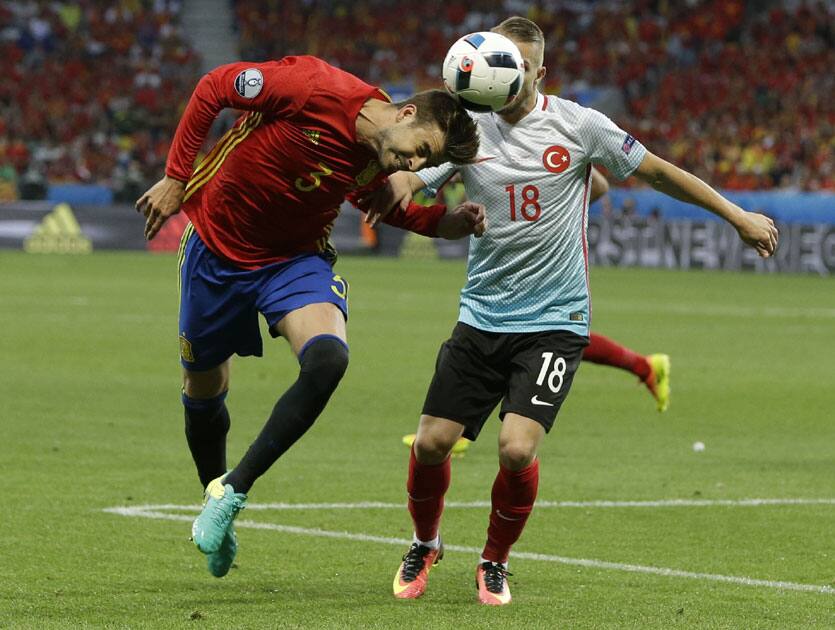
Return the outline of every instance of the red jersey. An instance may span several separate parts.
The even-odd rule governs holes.
[[[179,123],[167,161],[166,175],[188,183],[182,208],[209,249],[218,256],[249,270],[305,253],[324,251],[340,205],[349,192],[354,201],[358,190],[380,185],[386,179],[380,171],[376,153],[356,141],[356,118],[367,99],[389,100],[380,90],[313,56],[298,56],[265,63],[240,62],[219,67],[201,78]],[[434,237],[438,222],[445,211],[444,205],[425,208],[413,204],[407,211],[391,212],[385,222]],[[225,107],[246,110],[231,130],[224,135],[196,168],[191,167],[215,117]]]

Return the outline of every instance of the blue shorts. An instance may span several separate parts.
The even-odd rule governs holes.
[[[179,332],[181,363],[186,369],[200,371],[215,368],[235,353],[241,356],[262,356],[262,340],[259,328],[258,313],[263,315],[273,337],[278,336],[272,327],[290,312],[314,303],[331,303],[339,307],[347,321],[347,303],[348,283],[340,276],[334,274],[330,263],[317,254],[301,255],[284,262],[271,264],[256,270],[241,269],[212,254],[189,223],[183,236],[180,258],[180,287]]]

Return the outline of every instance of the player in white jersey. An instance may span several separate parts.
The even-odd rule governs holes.
[[[638,377],[640,383],[644,384],[655,400],[657,410],[664,413],[669,406],[671,389],[670,384],[671,362],[669,355],[662,353],[643,355],[601,334],[590,331],[589,344],[583,351],[582,360],[598,364],[617,368],[631,373]],[[595,202],[609,191],[608,180],[597,170],[592,167],[590,185],[590,203]],[[452,448],[452,455],[464,456],[471,443],[467,438],[461,437]],[[403,436],[402,443],[411,449],[416,437],[415,432]]]
[[[531,21],[519,17],[507,19],[494,30],[513,39],[525,60],[525,79],[518,99],[503,112],[475,115],[482,136],[478,162],[461,168],[446,166],[390,177],[390,195],[380,206],[390,207],[424,186],[437,187],[456,170],[461,174],[469,200],[485,204],[489,225],[481,239],[471,239],[467,281],[461,293],[459,320],[450,338],[442,345],[411,453],[407,486],[409,510],[415,527],[414,541],[393,578],[395,597],[418,598],[425,591],[429,570],[444,555],[438,527],[450,478],[449,453],[461,435],[474,440],[495,405],[500,403],[499,471],[492,488],[492,505],[486,543],[475,572],[480,602],[490,605],[504,605],[512,600],[506,578],[508,553],[522,531],[535,501],[539,476],[537,450],[566,396],[588,339],[591,310],[588,286],[586,230],[592,164],[601,164],[620,179],[635,175],[666,194],[703,207],[733,224],[742,240],[765,258],[774,253],[779,235],[771,219],[740,209],[699,179],[650,153],[643,145],[601,113],[560,98],[539,94],[535,86],[545,76],[543,32]]]

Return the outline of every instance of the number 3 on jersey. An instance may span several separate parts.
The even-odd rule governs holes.
[[[300,177],[295,180],[295,187],[302,192],[310,192],[320,187],[321,183],[321,178],[329,176],[333,174],[333,170],[321,161],[316,165],[321,169],[312,171],[306,175],[306,178]]]
[[[536,381],[536,386],[542,386],[545,382],[547,376],[547,383],[550,390],[555,394],[559,392],[562,387],[567,366],[566,360],[562,357],[557,357],[554,359],[554,352],[542,352],[543,363]],[[552,368],[550,372],[548,368]]]
[[[541,207],[538,202],[539,198],[539,189],[534,185],[526,185],[521,190],[521,200],[520,213],[523,219],[531,222],[536,221],[540,218],[541,212]],[[516,194],[515,185],[511,184],[504,188],[509,193],[510,221],[516,221],[517,217]]]

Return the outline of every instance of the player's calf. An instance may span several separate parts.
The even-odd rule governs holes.
[[[226,470],[226,436],[230,427],[230,417],[225,404],[226,392],[212,398],[204,399],[191,398],[184,391],[182,398],[184,408],[185,430],[188,445],[197,469],[203,489],[214,479],[222,475]]]
[[[307,432],[324,408],[348,366],[348,347],[344,341],[334,335],[321,335],[314,338],[304,346],[299,354],[300,370],[298,379],[277,402],[270,416],[261,432],[237,466],[225,479],[238,492],[247,493],[257,478],[264,474],[278,458]]]

